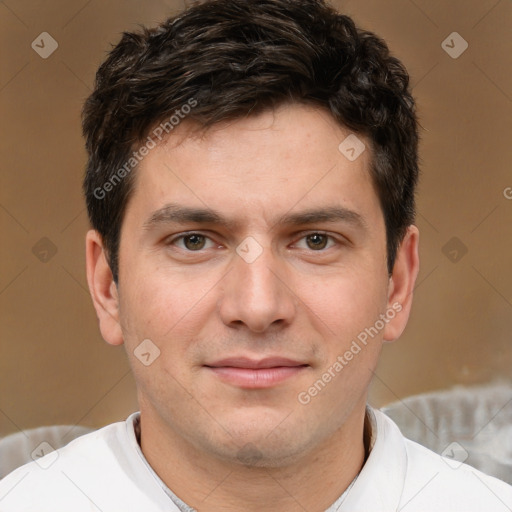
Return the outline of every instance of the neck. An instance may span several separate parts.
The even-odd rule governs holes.
[[[282,467],[251,467],[218,459],[193,446],[170,429],[149,410],[141,410],[141,448],[148,462],[166,485],[183,501],[199,511],[217,512],[274,510],[280,512],[319,511],[327,509],[347,488],[360,471],[368,455],[371,434],[369,419],[365,413],[365,403],[357,407],[342,426],[313,450],[294,462]]]

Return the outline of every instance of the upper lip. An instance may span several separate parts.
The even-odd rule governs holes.
[[[278,357],[269,357],[261,359],[253,359],[245,357],[230,357],[207,364],[204,366],[213,367],[232,367],[239,368],[258,369],[280,367],[286,367],[307,366],[307,363],[302,362],[286,358]]]

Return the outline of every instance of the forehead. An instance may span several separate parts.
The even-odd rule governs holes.
[[[254,116],[220,123],[203,132],[197,132],[185,120],[167,140],[150,151],[138,166],[134,192],[128,209],[135,209],[145,220],[169,203],[223,212],[241,222],[259,219],[271,224],[290,211],[318,209],[323,206],[346,208],[365,218],[379,215],[380,209],[370,175],[370,149],[363,137],[357,136],[342,126],[324,109],[303,105],[292,104]],[[347,153],[347,142],[355,150]]]

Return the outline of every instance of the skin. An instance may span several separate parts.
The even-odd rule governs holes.
[[[185,120],[166,143],[151,150],[138,167],[134,193],[128,204],[121,231],[119,286],[113,282],[100,235],[91,229],[86,238],[88,281],[104,340],[113,345],[124,344],[135,375],[141,414],[141,446],[146,458],[165,483],[188,504],[201,511],[323,511],[339,497],[360,470],[364,460],[363,425],[367,391],[383,343],[397,339],[407,324],[418,267],[418,229],[410,225],[399,250],[391,278],[386,268],[386,240],[383,214],[369,174],[370,144],[362,154],[352,163],[337,148],[350,132],[337,124],[326,110],[291,103],[259,115],[215,125],[202,136],[193,136]],[[258,360],[273,356],[286,357],[306,365],[287,379],[269,387],[253,389],[225,382],[207,365],[224,357],[243,356]],[[306,406],[297,400],[299,393],[308,390],[351,344],[360,332],[371,326],[396,302],[403,308]],[[228,226],[210,222],[174,222],[157,212],[169,204],[214,210],[234,224]],[[356,213],[360,222],[346,219],[291,225],[281,223],[282,215],[337,206]],[[159,348],[161,355],[147,367],[134,356],[134,349],[147,338]],[[246,237],[253,237],[263,252],[250,264],[235,251]],[[191,231],[208,238],[176,238]],[[310,238],[317,231],[330,236]]]

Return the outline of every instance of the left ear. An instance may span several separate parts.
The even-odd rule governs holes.
[[[397,252],[392,274],[389,280],[388,291],[388,302],[387,307],[389,311],[394,310],[396,314],[386,325],[383,334],[383,340],[386,342],[391,342],[397,339],[403,332],[407,323],[410,313],[413,296],[413,291],[419,269],[419,257],[418,253],[419,239],[419,232],[416,226],[410,224]]]

